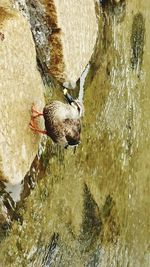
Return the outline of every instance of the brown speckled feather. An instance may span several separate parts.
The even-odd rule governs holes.
[[[53,101],[48,105],[44,107],[43,113],[45,121],[45,127],[47,131],[48,136],[50,136],[54,142],[58,143],[65,146],[70,145],[76,145],[78,144],[80,140],[81,126],[81,122],[77,115],[78,115],[77,110],[74,109],[71,105],[62,103],[58,101]]]

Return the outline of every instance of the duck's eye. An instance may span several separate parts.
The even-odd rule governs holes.
[[[79,105],[77,104],[79,103],[74,102],[75,105],[78,111],[80,112],[81,109]]]
[[[83,112],[83,110],[81,106],[77,105],[77,108],[80,115],[81,116]]]
[[[78,104],[77,107],[77,108],[80,114],[81,109]]]

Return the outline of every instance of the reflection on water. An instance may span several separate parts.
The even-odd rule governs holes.
[[[145,33],[150,27],[150,19],[147,12],[150,5],[148,0],[143,3],[139,1],[133,1],[112,6],[109,1],[103,1],[103,7],[100,18],[100,32],[94,56],[90,63],[84,86],[84,98],[81,89],[79,95],[84,100],[85,112],[83,120],[82,141],[81,145],[77,148],[76,153],[71,149],[65,150],[52,144],[51,140],[47,140],[41,148],[41,157],[35,159],[32,167],[25,180],[20,202],[14,203],[5,191],[1,193],[4,206],[2,227],[6,228],[2,237],[0,259],[3,266],[50,266],[55,267],[59,266],[92,267],[96,266],[107,267],[134,267],[148,267],[148,199],[149,155],[149,121],[150,108],[148,99],[150,95],[149,90],[150,77],[146,75],[150,66],[150,59],[148,58],[150,39]],[[53,95],[54,98],[61,98],[59,91],[56,89]],[[81,78],[80,88],[83,90],[83,83]],[[13,217],[13,222],[10,229],[10,222]]]

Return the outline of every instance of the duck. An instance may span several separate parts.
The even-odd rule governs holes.
[[[69,146],[76,146],[80,143],[81,125],[81,118],[83,114],[83,105],[77,98],[76,100],[69,94],[67,89],[65,88],[63,91],[64,96],[68,103],[64,103],[60,101],[56,100],[52,101],[43,108],[43,112],[41,112],[37,111],[34,105],[34,103],[31,109],[32,114],[31,115],[31,122],[30,120],[29,126],[34,132],[38,133],[45,134],[50,137],[53,141],[53,142],[58,144],[66,148]],[[43,116],[45,124],[45,130],[43,130],[39,129],[36,125],[35,119],[40,116]]]

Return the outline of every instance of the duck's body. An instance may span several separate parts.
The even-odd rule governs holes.
[[[80,140],[81,127],[81,123],[80,118],[82,114],[82,107],[81,103],[77,100],[73,100],[73,98],[64,89],[64,94],[68,102],[69,103],[65,103],[58,101],[52,101],[47,105],[43,108],[43,113],[36,111],[33,107],[32,111],[34,115],[32,115],[32,118],[30,123],[30,127],[35,131],[40,133],[47,134],[54,142],[59,144],[65,147],[70,146],[68,145],[73,146],[79,144]],[[38,129],[37,128],[34,123],[34,119],[39,116],[43,115],[45,122],[45,131]]]
[[[67,147],[68,145],[72,146],[78,144],[80,140],[81,127],[81,123],[79,113],[76,106],[74,106],[60,102],[61,101],[52,101],[50,104],[45,106],[43,110],[43,114],[45,121],[45,126],[47,133],[47,135],[51,137],[54,142],[64,146]]]

